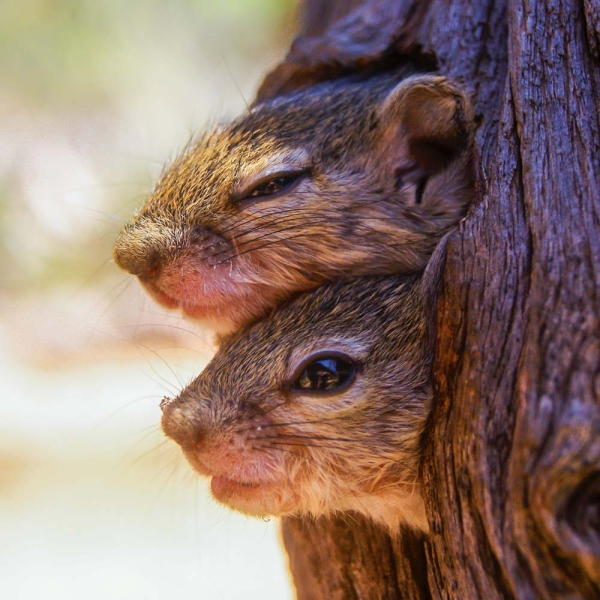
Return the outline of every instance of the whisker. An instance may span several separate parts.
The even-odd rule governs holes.
[[[291,446],[313,448],[317,448],[322,449],[320,448],[333,449],[340,449],[341,446],[317,444],[305,443],[285,442],[281,442],[273,441],[270,443],[274,446]]]
[[[135,459],[129,463],[126,467],[123,468],[121,475],[122,475],[127,471],[132,468],[141,461],[148,457],[150,455],[156,452],[161,449],[168,444],[170,440],[165,439],[157,445],[144,452]],[[129,452],[130,450],[126,451]]]
[[[347,415],[338,415],[333,417],[316,420],[308,421],[299,421],[279,423],[270,423],[261,425],[261,429],[265,429],[273,427],[280,427],[298,425],[317,424],[338,420],[343,420],[351,417]],[[240,429],[237,431],[245,431],[253,429],[256,429],[256,426]]]
[[[220,235],[226,235],[239,229],[245,225],[250,223],[259,222],[268,217],[273,217],[273,219],[266,222],[270,224],[280,221],[282,215],[287,215],[292,214],[293,216],[306,215],[314,215],[314,211],[308,209],[304,209],[296,207],[284,208],[278,208],[274,207],[268,211],[250,214],[243,219],[237,222],[231,224],[231,226],[220,231]],[[329,211],[329,214],[336,214],[335,211]]]
[[[118,289],[121,288],[115,296],[110,301],[97,319],[95,325],[97,326],[98,324],[113,305],[123,294],[128,288],[131,285],[132,279],[128,277],[124,277],[111,288],[104,293],[102,297],[96,302],[93,305],[84,316],[86,320],[90,318],[93,312],[114,292]],[[72,299],[78,295],[90,282],[108,263],[111,259],[107,259],[107,261],[100,266],[78,289],[73,295]]]
[[[112,411],[106,415],[95,424],[91,431],[93,431],[106,424],[106,422],[113,418],[122,411],[138,403],[147,401],[151,399],[155,400],[156,399],[154,395],[147,395],[130,401],[125,403]],[[153,425],[149,427],[153,427],[156,428],[157,426]]]
[[[274,439],[278,440],[282,438],[307,439],[317,441],[327,441],[356,443],[364,441],[357,438],[343,438],[320,436],[314,436],[295,434],[289,434],[281,433],[281,434],[270,436],[257,436],[250,439]]]
[[[288,404],[289,400],[284,400],[278,404],[277,404],[268,410],[263,411],[258,413],[261,417],[270,413],[287,404]],[[239,433],[243,431],[251,431],[256,428],[256,425],[253,425],[249,427],[243,427],[235,431]],[[270,427],[274,424],[269,423],[266,425],[260,425],[261,429],[264,427]]]
[[[322,238],[322,233],[302,233],[294,236],[289,236],[284,239],[277,239],[262,245],[255,248],[251,248],[247,250],[240,252],[225,259],[215,264],[219,265],[231,260],[232,258],[236,258],[244,255],[254,251],[261,250],[265,248],[270,247],[276,244],[299,238],[316,237]]]
[[[242,247],[250,243],[255,243],[260,240],[265,238],[283,233],[291,230],[298,229],[298,224],[281,228],[274,231],[270,231],[260,236],[238,243],[238,247]],[[308,223],[299,216],[294,216],[293,218],[280,220],[276,224],[289,224],[290,221],[294,222],[300,220],[301,225],[305,226],[309,226],[329,221],[326,217],[318,217],[318,220],[314,220]],[[212,259],[216,258],[229,251],[229,248],[214,253],[209,257]],[[261,229],[259,228],[253,230],[244,232],[240,235],[247,235],[255,233]],[[231,255],[229,258],[237,257],[246,252],[242,252]]]
[[[293,450],[289,450],[284,448],[268,446],[258,446],[252,445],[252,449],[266,454],[270,454],[270,451],[285,452],[294,455],[298,456],[300,454]]]
[[[157,352],[148,346],[139,342],[133,342],[138,348],[140,347],[145,349],[155,355],[169,370],[177,380],[181,388],[185,387],[183,383],[177,374],[174,370],[162,356]],[[148,364],[156,375],[160,377],[158,373],[146,358],[147,365]],[[167,380],[161,377],[166,384]],[[143,356],[143,353],[139,353]]]
[[[71,208],[79,209],[85,211],[96,214],[100,217],[103,217],[107,220],[103,220],[99,218],[95,219],[96,221],[101,222],[107,225],[115,225],[116,221],[120,227],[125,224],[126,220],[118,215],[117,214],[104,211],[90,207],[86,206],[75,205],[71,203],[64,202],[61,204],[65,204]]]
[[[282,209],[274,207],[271,211],[253,214],[234,224],[230,227],[221,231],[221,235],[226,235],[248,223],[259,221],[268,217],[275,217],[275,219],[266,223],[270,225],[277,222],[282,222],[281,215],[292,213],[297,216],[325,217],[330,216],[339,217],[341,211],[324,207],[320,207],[318,215],[315,215],[315,209],[290,207],[286,209]],[[377,196],[367,201],[357,202],[346,208],[350,210],[368,207],[378,203],[390,200],[389,194],[385,196]],[[400,215],[395,217],[360,217],[361,219],[378,220],[405,220],[404,216]],[[417,183],[410,185],[407,189],[411,187],[415,187]],[[251,230],[245,233],[253,232],[255,230]],[[262,227],[267,226],[263,223]]]
[[[251,124],[254,126],[254,116],[252,112],[251,106],[250,106],[230,68],[230,66],[224,51],[223,47],[221,47],[221,57],[224,65],[230,78],[243,102],[246,107],[247,111],[246,113],[248,116]],[[240,153],[240,160],[241,162],[242,153]],[[238,167],[239,170],[239,164]]]
[[[164,485],[157,496],[156,500],[157,502],[165,492],[167,488],[167,484],[169,483],[169,478],[173,477],[177,469],[182,463],[182,456],[178,453],[175,457],[162,468],[158,471],[153,479],[153,482],[156,482],[167,470],[168,472]],[[165,443],[167,443],[171,440],[165,440]]]
[[[178,326],[173,324],[156,322],[157,323],[145,323],[141,326],[139,324],[131,325],[121,325],[119,329],[137,329],[141,327],[146,327],[162,328],[172,329],[176,331],[180,331],[184,333],[189,334],[198,339],[208,350],[213,350],[212,345],[202,335],[184,327]],[[200,351],[185,347],[183,349],[192,351],[201,355]],[[162,314],[157,312],[156,314]]]
[[[260,413],[261,416],[263,416],[270,413],[279,408],[289,403],[289,400],[286,399],[280,403],[269,409]]]
[[[366,208],[385,201],[394,201],[389,194],[384,195],[374,194],[372,198],[359,201],[354,201],[350,206],[344,207],[349,210],[353,209]],[[298,214],[303,213],[310,215],[315,215],[315,208],[302,208],[292,207],[285,209],[280,209],[274,206],[273,210],[274,212],[269,214],[277,215],[279,211],[284,212],[297,212]],[[335,195],[328,204],[319,208],[319,215],[327,214],[339,216],[340,212],[339,208],[333,209],[328,207],[335,203],[336,201]],[[342,202],[345,205],[348,199],[344,196]]]
[[[281,215],[292,213],[293,215],[300,216],[325,217],[330,216],[339,218],[340,212],[341,211],[324,207],[320,207],[318,215],[315,215],[315,209],[294,207],[284,208],[273,207],[269,212],[255,213],[250,215],[243,220],[233,224],[229,229],[225,229],[221,231],[221,235],[226,235],[246,224],[264,219],[266,217],[274,217],[275,219],[267,222],[270,224],[277,222],[281,222]],[[352,204],[348,209],[364,208],[383,201],[389,197],[377,196],[371,200]]]
[[[316,237],[323,238],[322,232],[310,233],[304,232],[296,235],[278,238],[261,245],[239,252],[231,254],[224,259],[214,264],[219,265],[254,251],[262,250],[277,244],[282,244],[294,239],[305,239],[311,237]],[[295,230],[298,231],[299,227],[295,226],[291,226],[275,231],[269,232],[257,238],[254,238],[236,243],[238,248],[246,246],[250,244],[255,244],[257,240],[267,238],[274,235],[278,235],[287,231]],[[378,229],[357,221],[354,225],[357,230],[378,233]],[[326,221],[329,219],[324,218],[310,222],[303,221],[302,226],[306,228]],[[391,240],[387,243],[389,248],[400,248],[404,246],[404,242],[394,242]],[[229,250],[223,250],[213,254],[210,258],[218,257]]]

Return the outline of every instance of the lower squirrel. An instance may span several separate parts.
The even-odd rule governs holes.
[[[321,84],[252,107],[245,115],[202,136],[167,168],[147,202],[124,228],[114,247],[115,263],[138,278],[150,295],[167,308],[180,308],[186,316],[205,322],[222,336],[259,319],[296,294],[340,278],[417,272],[423,269],[437,242],[462,218],[473,195],[473,111],[466,94],[456,83],[437,75],[411,75],[395,73],[365,79],[349,78]]]
[[[432,403],[431,366],[434,340],[436,287],[444,263],[445,239],[423,274],[410,276],[366,277],[330,283],[298,297],[251,326],[224,339],[222,345],[204,371],[174,399],[165,398],[161,404],[163,432],[179,444],[195,471],[211,478],[211,491],[217,501],[251,516],[309,515],[314,517],[349,511],[361,513],[395,533],[403,523],[426,532],[428,527],[418,479],[422,436]]]

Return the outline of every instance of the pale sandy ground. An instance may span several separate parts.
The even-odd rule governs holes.
[[[196,375],[204,360],[196,350],[180,351],[161,349],[161,343],[145,342],[149,349],[127,342],[100,351],[99,337],[112,335],[107,325],[87,326],[78,334],[74,325],[61,337],[57,332],[61,326],[60,313],[48,307],[27,319],[18,311],[30,312],[32,307],[5,301],[0,303],[0,568],[0,597],[12,600],[125,599],[129,600],[236,599],[286,600],[292,597],[284,558],[278,542],[278,523],[244,518],[216,505],[208,496],[206,482],[193,476],[174,444],[166,442],[158,428],[160,399],[180,387]],[[36,353],[34,331],[47,340],[44,350]],[[73,305],[82,306],[81,297],[70,298]],[[88,335],[87,351],[79,338]],[[156,321],[152,310],[140,311]],[[74,313],[67,299],[64,311]]]

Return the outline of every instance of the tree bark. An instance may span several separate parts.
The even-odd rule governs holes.
[[[471,90],[480,122],[476,143],[480,160],[477,199],[450,243],[438,313],[438,339],[435,364],[436,400],[425,442],[422,479],[431,533],[426,537],[407,531],[396,541],[361,519],[284,520],[283,533],[299,599],[478,598],[600,598],[600,5],[598,0],[364,0],[357,2],[307,0],[302,30],[285,61],[266,78],[257,97],[261,99],[353,71],[378,71],[408,60],[464,81]]]

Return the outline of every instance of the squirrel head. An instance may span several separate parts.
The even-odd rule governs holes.
[[[400,80],[398,76],[386,75],[360,81],[348,79],[322,84],[253,107],[245,115],[202,136],[167,168],[146,204],[125,227],[115,245],[114,259],[121,268],[137,276],[149,293],[164,306],[181,309],[189,316],[207,322],[223,335],[260,318],[293,295],[338,278],[415,272],[423,268],[437,242],[464,214],[473,192],[472,155],[473,113],[465,93],[442,76],[420,75]]]

